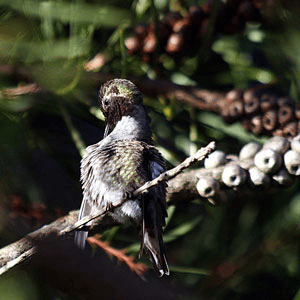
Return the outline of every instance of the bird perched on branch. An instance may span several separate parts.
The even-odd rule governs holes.
[[[79,214],[79,220],[86,216],[107,211],[117,223],[123,223],[129,220],[139,227],[141,238],[141,244],[140,255],[145,250],[159,276],[168,275],[169,271],[163,248],[162,231],[167,216],[165,194],[166,196],[166,183],[162,182],[150,188],[148,192],[135,197],[131,196],[134,191],[148,181],[152,180],[165,171],[165,163],[159,152],[152,144],[152,132],[150,126],[150,120],[143,102],[142,94],[134,84],[128,80],[122,79],[115,79],[105,83],[100,89],[99,94],[100,107],[106,119],[106,126],[103,140],[86,148],[84,156],[81,162],[81,179],[83,187],[83,199]],[[88,231],[76,231],[75,242],[79,247],[84,248]]]

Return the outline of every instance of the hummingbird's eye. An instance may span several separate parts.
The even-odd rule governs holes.
[[[103,106],[107,106],[105,107],[109,106],[109,100],[107,99],[106,98],[103,102]]]

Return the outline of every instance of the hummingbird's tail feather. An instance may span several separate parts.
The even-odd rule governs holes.
[[[145,228],[145,230],[142,243],[146,252],[150,259],[156,272],[158,273],[159,277],[161,277],[164,275],[169,275],[169,270],[164,251],[163,247],[162,238],[161,236],[155,236],[152,231]]]
[[[86,239],[88,235],[88,231],[83,230],[79,230],[75,232],[75,234],[74,241],[77,246],[82,249],[85,249]],[[78,221],[82,219],[84,217],[90,214],[91,210],[91,205],[90,207],[89,203],[85,197],[82,202],[78,216]],[[85,225],[89,225],[91,224],[87,224]]]
[[[76,245],[80,248],[83,249],[85,248],[86,240],[86,239],[88,235],[88,231],[76,231],[75,234],[74,240]]]
[[[165,199],[165,190],[166,186],[164,182],[155,187],[149,188],[148,193],[141,196],[142,211],[143,213],[142,217],[141,236],[141,242],[140,257],[144,249],[152,263],[154,268],[160,278],[164,275],[169,275],[169,270],[164,251],[163,242],[163,226],[165,226],[165,219],[167,215]]]

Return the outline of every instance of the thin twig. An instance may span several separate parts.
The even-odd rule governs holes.
[[[130,270],[135,272],[135,273],[143,278],[142,274],[146,272],[147,268],[146,264],[141,263],[137,263],[135,262],[133,257],[132,256],[128,256],[126,255],[124,250],[120,250],[113,248],[106,242],[104,242],[99,239],[99,235],[95,235],[97,236],[87,238],[87,242],[91,245],[93,245],[99,247],[105,251],[108,254],[115,257],[120,261],[125,263],[130,269]]]
[[[174,177],[185,169],[189,167],[196,162],[201,161],[215,149],[215,141],[209,143],[206,147],[201,148],[192,156],[185,159],[182,163],[175,167],[163,173],[153,180],[145,183],[145,184],[133,192],[133,196],[135,197],[148,191],[148,189],[156,185],[161,182],[166,181]],[[120,201],[120,203],[108,209],[103,212],[94,214],[90,216],[85,217],[78,221],[74,224],[60,231],[59,234],[60,236],[78,229],[89,222],[97,218],[101,218],[109,212],[120,206],[129,199],[126,198]]]
[[[169,170],[159,175],[158,177],[151,181],[145,183],[144,185],[133,192],[133,196],[137,196],[140,194],[146,193],[149,188],[156,185],[161,182],[166,181],[174,177],[185,169],[191,166],[193,163],[201,161],[209,154],[215,149],[215,143],[214,141],[209,143],[206,147],[200,148],[194,155],[187,158],[180,164],[172,169]]]
[[[35,83],[31,84],[23,85],[21,85],[15,88],[6,88],[1,90],[0,93],[0,99],[4,97],[11,97],[24,95],[36,93],[45,92],[42,88]]]

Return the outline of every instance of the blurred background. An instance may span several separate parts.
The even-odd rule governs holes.
[[[79,207],[81,202],[81,186],[79,180],[80,159],[86,146],[98,142],[103,137],[104,119],[97,105],[97,93],[101,84],[114,77],[131,78],[142,86],[145,79],[167,80],[178,85],[190,85],[216,92],[250,88],[258,84],[275,85],[277,90],[297,101],[300,91],[300,6],[296,1],[264,0],[193,1],[189,0],[110,0],[106,1],[86,0],[64,1],[0,0],[0,243],[2,247],[32,231]],[[241,199],[233,196],[226,204],[214,206],[196,197],[191,201],[180,201],[169,204],[169,216],[165,233],[165,244],[171,275],[165,281],[184,292],[184,299],[259,299],[300,299],[300,263],[299,238],[300,194],[297,182],[290,187],[279,189],[272,193],[258,192]],[[154,89],[152,93],[145,94],[145,103],[150,109],[155,143],[171,168],[212,140],[217,141],[217,148],[229,154],[237,154],[243,145],[252,141],[264,142],[268,137],[258,137],[245,131],[239,122],[227,124],[216,114],[198,109],[166,96]],[[50,287],[34,274],[23,270],[0,277],[0,299],[69,299],[68,295]],[[113,227],[101,236],[114,247],[127,250],[127,254],[137,256],[139,249],[137,236],[130,226]],[[177,34],[172,40],[168,39],[172,30]]]

